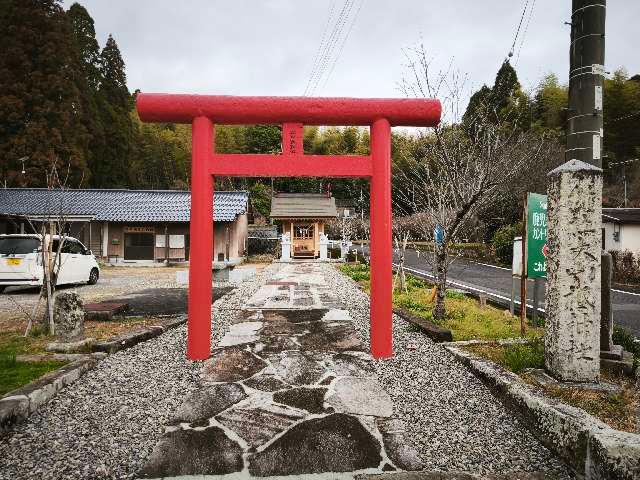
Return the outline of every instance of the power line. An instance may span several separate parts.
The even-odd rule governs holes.
[[[334,59],[330,70],[329,71],[321,88],[321,90],[324,89],[335,68],[336,65],[344,49],[346,43],[353,29],[358,17],[364,3],[364,0],[360,0],[360,3],[357,10],[352,19],[351,23],[347,32],[343,39],[338,53]]]
[[[326,24],[325,25],[321,39],[321,41],[315,54],[314,61],[303,95],[306,96],[315,72],[318,67],[319,60],[321,51],[322,51],[325,44],[327,33],[329,29],[337,1],[338,0],[333,0],[330,9]]]
[[[355,0],[346,0],[342,7],[334,25],[323,53],[321,56],[319,66],[312,81],[309,93],[313,95],[317,89],[319,84],[325,73],[335,50],[335,47],[338,41],[342,36],[342,31],[347,20],[350,16]]]
[[[342,6],[333,23],[330,18],[327,31],[328,35],[325,40],[323,45],[320,50],[318,55],[316,68],[313,73],[307,93],[312,94],[315,89],[315,86],[323,74],[325,59],[329,52],[335,35],[337,25],[340,23],[344,15],[346,4],[345,2]]]
[[[529,12],[529,14],[522,37],[518,51],[518,52],[515,63],[517,65],[519,60],[522,49],[525,42],[528,31],[529,26],[532,18],[536,3],[536,0],[533,0]]]
[[[350,14],[350,11],[353,5],[353,0],[346,0],[340,12],[340,14],[335,24],[333,29],[321,63],[319,71],[317,73],[312,89],[312,94],[314,94],[327,69],[335,48],[335,46],[338,40],[342,35],[342,30],[346,20]]]
[[[529,2],[529,0],[526,0],[524,8],[521,15],[511,48],[509,52],[509,57],[512,57],[514,52],[515,46],[520,32],[524,18],[526,14]]]

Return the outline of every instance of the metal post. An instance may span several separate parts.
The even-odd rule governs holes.
[[[603,93],[604,73],[606,0],[572,0],[570,63],[569,86],[569,103],[566,160],[577,159],[601,168],[602,164],[603,110]]]
[[[526,332],[526,322],[527,300],[527,259],[526,255],[527,231],[527,197],[525,197],[523,216],[523,224],[521,250],[522,265],[520,281],[521,286],[520,299],[520,332],[522,337],[524,337]]]
[[[192,167],[191,178],[190,255],[189,276],[187,357],[192,360],[204,360],[210,356],[213,242],[213,178],[209,171],[209,164],[212,155],[214,130],[211,120],[206,117],[195,117],[192,126]]]
[[[516,285],[515,287],[516,281],[516,277],[512,275],[511,280],[512,280],[511,285],[511,294],[510,298],[509,311],[511,315],[514,315],[515,307],[515,293]]]
[[[385,119],[378,119],[371,125],[371,152],[372,172],[370,192],[370,226],[371,234],[370,257],[371,285],[370,322],[371,334],[371,350],[374,358],[387,358],[393,356],[392,319],[392,251],[391,196],[391,133],[389,121]]]
[[[533,327],[538,326],[538,317],[539,303],[540,295],[541,279],[537,277],[534,280],[533,308],[532,319]]]

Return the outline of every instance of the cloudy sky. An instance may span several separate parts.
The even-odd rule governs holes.
[[[570,0],[227,0],[79,0],[94,18],[99,41],[103,45],[109,32],[114,35],[126,62],[129,87],[147,92],[167,92],[248,95],[302,95],[309,84],[314,95],[327,96],[383,97],[400,96],[397,85],[406,70],[403,50],[423,42],[437,67],[446,66],[452,59],[456,67],[468,76],[468,90],[493,82],[497,69],[510,50],[524,7],[528,4],[513,57],[519,77],[525,88],[533,88],[544,74],[555,71],[563,82],[567,79],[569,28],[562,23],[570,19]],[[637,49],[637,24],[640,14],[640,0],[617,0],[608,2],[606,68],[611,71],[624,65],[631,74],[640,73],[640,55]],[[327,46],[332,47],[312,77],[314,58]],[[66,9],[73,2],[65,0]],[[315,87],[317,74],[322,74]]]

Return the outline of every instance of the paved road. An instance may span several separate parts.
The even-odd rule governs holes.
[[[452,286],[459,288],[485,292],[495,300],[505,302],[504,306],[508,305],[511,293],[511,270],[490,265],[482,264],[459,258],[452,263],[449,269],[449,280]],[[640,294],[629,293],[618,290],[614,290],[612,295],[614,320],[615,324],[623,326],[640,339]],[[407,250],[405,257],[405,266],[421,276],[431,276],[431,266],[427,260],[429,253]],[[534,282],[529,280],[527,288],[527,299],[530,306],[533,302]],[[540,307],[544,310],[544,279],[540,289]],[[519,284],[518,282],[516,296],[519,297]]]

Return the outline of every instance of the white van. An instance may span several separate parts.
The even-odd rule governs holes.
[[[43,285],[44,271],[42,264],[42,236],[35,234],[17,234],[13,235],[0,235],[0,294],[9,286],[39,286]],[[61,264],[57,276],[57,285],[82,283],[94,284],[98,281],[100,270],[94,255],[80,242],[76,239],[71,237],[63,237],[63,243],[61,251]],[[61,237],[57,235],[47,236],[47,240],[53,241],[52,251],[57,253]]]

